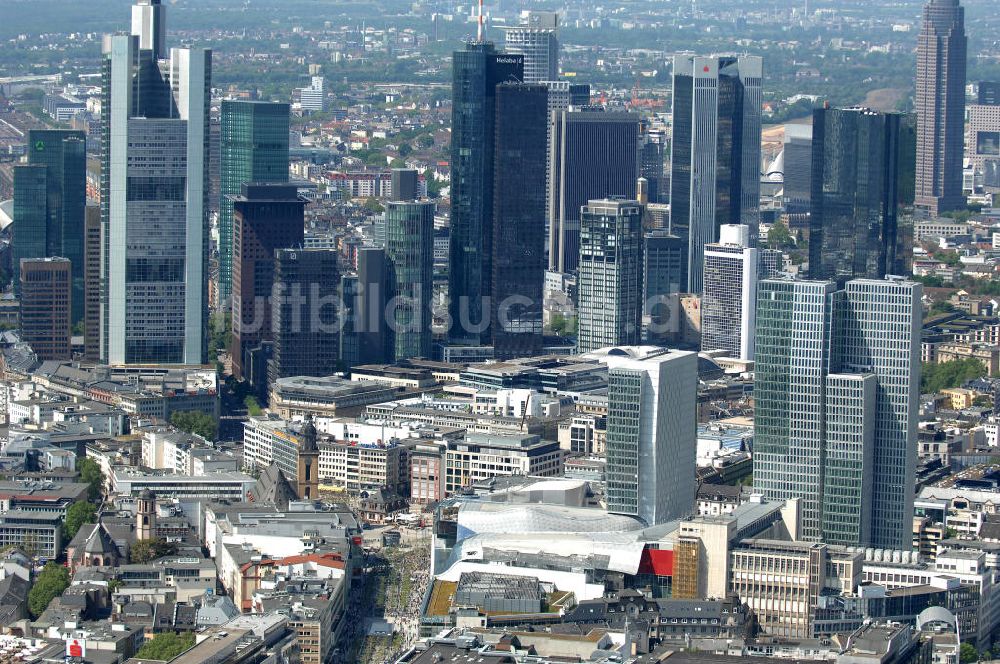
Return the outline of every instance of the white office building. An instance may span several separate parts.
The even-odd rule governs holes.
[[[523,83],[538,83],[557,80],[559,72],[558,13],[549,11],[527,11],[522,14],[520,25],[506,29],[504,48],[506,53],[524,55]]]
[[[723,225],[720,229],[719,242],[706,245],[704,256],[704,288],[702,300],[701,337],[703,351],[725,350],[730,357],[746,361],[753,361],[757,287],[759,280],[772,277],[777,272],[781,259],[780,251],[750,247],[750,228],[745,225]]]
[[[697,419],[696,410],[698,374],[697,353],[668,350],[650,346],[607,347],[584,356],[607,364],[609,377],[607,430],[605,447],[607,508],[609,512],[637,517],[650,526],[691,515],[694,509],[697,436]]]
[[[302,111],[312,111],[321,112],[325,110],[326,106],[326,97],[324,89],[324,78],[319,76],[312,77],[310,86],[299,90],[300,96],[300,103]]]

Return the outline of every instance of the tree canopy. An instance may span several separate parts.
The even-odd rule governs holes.
[[[210,414],[202,411],[178,411],[171,415],[170,422],[176,427],[186,432],[194,434],[211,441],[217,437],[218,429],[218,423],[214,417]]]
[[[987,371],[985,366],[980,361],[973,358],[965,358],[941,363],[926,363],[922,364],[921,381],[921,393],[927,394],[934,393],[947,388],[959,387],[966,382],[986,375]]]
[[[98,463],[92,459],[85,458],[77,462],[77,469],[83,482],[89,485],[88,490],[88,497],[92,500],[97,500],[102,496],[105,479]]]
[[[64,524],[67,538],[72,539],[79,530],[82,525],[96,522],[96,507],[92,503],[85,501],[76,501],[67,508]]]
[[[37,576],[29,592],[28,598],[29,610],[35,618],[41,615],[54,598],[60,596],[70,584],[69,572],[67,568],[55,562],[49,562]]]
[[[172,632],[166,632],[155,635],[151,640],[145,642],[136,654],[136,659],[147,659],[163,661],[169,661],[195,645],[195,634],[191,632],[183,632],[179,634]]]
[[[153,539],[138,540],[132,546],[129,552],[130,562],[134,564],[144,564],[156,559],[176,553],[176,546],[160,538],[151,538]]]

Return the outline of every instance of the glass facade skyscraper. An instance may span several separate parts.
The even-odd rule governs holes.
[[[231,357],[233,376],[246,379],[247,353],[271,338],[271,299],[273,283],[275,249],[301,247],[304,236],[304,200],[297,195],[297,187],[291,183],[243,184],[240,194],[228,197],[228,202],[233,211],[233,252],[232,333]]]
[[[15,167],[13,176],[14,194],[13,282],[17,293],[20,287],[18,272],[20,260],[26,258],[64,257],[71,262],[71,316],[74,323],[84,318],[84,236],[86,201],[86,136],[84,132],[72,130],[31,130],[27,133],[27,164]]]
[[[383,310],[388,321],[377,321],[382,325],[388,323],[389,345],[396,361],[415,357],[430,358],[432,350],[433,294],[433,246],[435,203],[431,201],[396,201],[387,203],[385,211],[385,263],[389,292],[385,294],[392,308]]]
[[[719,225],[727,224],[746,224],[751,230],[751,246],[755,246],[759,222],[762,59],[755,56],[732,57],[676,55],[673,64],[673,134],[671,156],[671,232],[688,241],[689,252],[685,275],[688,292],[701,293],[704,245],[717,241]]]
[[[271,301],[271,331],[273,343],[272,355],[268,362],[268,383],[271,387],[278,378],[297,376],[329,376],[337,370],[339,356],[338,289],[340,282],[336,249],[277,249],[274,253],[274,271]]]
[[[930,0],[924,7],[922,27],[917,41],[917,69],[914,105],[917,116],[916,172],[916,206],[933,215],[965,206],[962,189],[963,167],[965,94],[967,61],[967,39],[964,27],[964,10],[957,0]]]
[[[907,146],[912,145],[912,125],[904,115],[877,112],[862,108],[845,109],[815,109],[813,117],[811,200],[809,255],[809,278],[834,280],[841,284],[852,278],[882,279],[886,274],[906,274],[909,252],[906,233],[900,233],[899,213],[901,181],[907,178]]]
[[[851,280],[839,291],[834,282],[776,279],[761,281],[758,299],[755,365],[755,485],[766,497],[780,500],[797,498],[801,500],[802,539],[838,544],[896,548],[910,547],[916,459],[916,430],[919,375],[921,285],[903,280]]]
[[[223,302],[229,301],[232,290],[233,268],[233,245],[234,229],[232,196],[238,196],[244,183],[286,182],[288,178],[289,160],[289,107],[288,103],[222,100],[221,109],[219,236],[219,295]]]
[[[642,208],[636,201],[613,200],[591,200],[581,211],[580,263],[578,277],[578,317],[579,327],[577,343],[579,352],[587,352],[609,346],[638,344],[641,338],[642,295],[643,291]]]
[[[497,89],[495,174],[494,179],[493,278],[491,320],[494,355],[499,360],[538,354],[542,347],[542,312],[543,300],[546,191],[545,182],[539,175],[544,172],[546,160],[547,110],[547,90],[544,85],[502,84]]]
[[[616,197],[634,199],[640,170],[639,147],[640,116],[628,112],[595,108],[570,108],[556,113],[551,132],[549,167],[549,215],[550,221],[549,270],[571,272],[577,269],[580,256],[580,210],[589,200]]]
[[[637,517],[652,526],[688,516],[693,510],[695,489],[696,409],[698,374],[696,353],[666,350],[655,347],[617,347],[588,355],[607,365],[609,382],[606,451],[606,498],[608,511]]]
[[[492,262],[495,126],[496,85],[505,81],[521,81],[523,77],[523,55],[498,53],[491,42],[469,42],[464,50],[453,53],[451,164],[451,201],[449,281],[449,314],[453,322],[449,334],[451,341],[487,345],[491,339],[489,329],[489,309],[484,307],[492,292]]]
[[[103,39],[101,212],[102,234],[101,361],[110,364],[204,364],[207,359],[208,194],[209,168],[209,115],[211,96],[211,52],[203,49],[173,48],[167,54],[160,49],[164,13],[157,0],[142,0],[134,8],[133,35],[108,35]]]

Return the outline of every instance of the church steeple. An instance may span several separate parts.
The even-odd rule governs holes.
[[[306,419],[300,431],[300,444],[298,453],[297,474],[297,492],[300,500],[317,500],[318,493],[319,450],[317,444],[317,432],[311,413]]]

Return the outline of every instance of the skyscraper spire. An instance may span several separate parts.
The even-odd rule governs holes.
[[[477,33],[477,41],[482,43],[483,39],[483,27],[484,29],[483,20],[483,0],[479,0],[478,3]]]
[[[154,60],[166,57],[165,37],[166,31],[166,7],[161,4],[161,0],[137,0],[132,8],[131,23],[131,34],[139,37],[139,49],[152,51]]]

